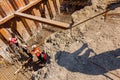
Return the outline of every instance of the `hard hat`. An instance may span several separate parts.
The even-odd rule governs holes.
[[[33,44],[32,48],[36,48],[38,46],[34,45]]]
[[[24,44],[21,46],[26,47],[28,46]]]
[[[9,38],[9,40],[10,42],[12,38]]]

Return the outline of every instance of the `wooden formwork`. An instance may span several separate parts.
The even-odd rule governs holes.
[[[65,28],[65,29],[69,28],[69,25],[70,24],[57,21],[52,20],[56,15],[60,14],[60,2],[63,0],[0,0],[0,55],[4,56],[3,57],[3,58],[8,58],[6,60],[11,61],[11,59],[6,57],[8,57],[9,56],[7,50],[6,52],[6,48],[10,47],[9,45],[9,41],[8,41],[13,35],[14,34],[18,37],[22,39],[24,41],[26,41],[32,36],[39,30],[41,30],[42,24],[49,25],[53,25],[51,26]],[[9,78],[8,78],[4,80],[9,80]],[[3,76],[2,80],[4,78]]]
[[[8,43],[8,40],[11,36],[12,38],[12,33],[13,33],[18,36],[25,41],[27,41],[31,36],[37,32],[37,30],[42,29],[38,27],[42,27],[42,23],[49,25],[65,28],[69,28],[69,24],[67,23],[65,23],[57,21],[53,21],[52,19],[58,14],[60,14],[60,2],[63,0],[0,0],[0,38],[5,45],[9,44]],[[6,47],[8,46],[3,46],[4,49],[8,48]],[[2,46],[2,43],[0,43],[0,46]]]

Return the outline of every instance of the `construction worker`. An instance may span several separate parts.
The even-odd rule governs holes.
[[[22,58],[21,57],[19,53],[19,46],[17,38],[9,38],[9,43],[13,50],[16,56],[18,56],[18,58]]]
[[[41,56],[40,48],[35,45],[34,46],[33,44],[31,53],[35,54],[36,57],[41,61],[42,61]]]
[[[47,55],[44,50],[41,52],[40,53],[40,48],[35,45],[33,45],[32,48],[33,48],[32,52],[36,55],[39,60],[40,62],[41,60],[41,63],[45,64],[47,61]]]
[[[41,61],[45,64],[47,61],[47,55],[44,50],[43,50],[41,54]]]
[[[9,38],[9,43],[11,44],[15,44],[18,48],[19,45],[17,39],[18,38]]]
[[[29,57],[30,58],[31,58],[32,60],[33,56],[30,52],[27,45],[23,44],[22,46],[21,44],[21,47],[24,53],[25,52]]]

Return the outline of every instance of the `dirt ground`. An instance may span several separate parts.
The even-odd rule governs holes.
[[[73,29],[64,30],[56,32],[50,36],[46,39],[44,48],[46,51],[51,57],[50,61],[52,61],[42,70],[44,71],[45,70],[46,72],[44,76],[39,76],[39,79],[37,78],[39,74],[36,74],[36,80],[82,80],[120,80],[120,36],[120,15],[116,14],[116,13],[120,13],[120,7],[117,6],[114,10],[110,11],[109,14],[115,13],[115,15],[107,16],[106,20],[103,15],[96,17],[76,26],[77,27],[71,28]],[[104,11],[107,6],[109,0],[92,0],[92,5],[84,8],[73,13],[72,16],[74,23],[81,22],[90,18]]]

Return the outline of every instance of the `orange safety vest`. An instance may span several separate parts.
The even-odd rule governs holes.
[[[41,48],[37,47],[36,48],[35,47],[33,51],[34,53],[38,58],[41,54],[40,49]]]

